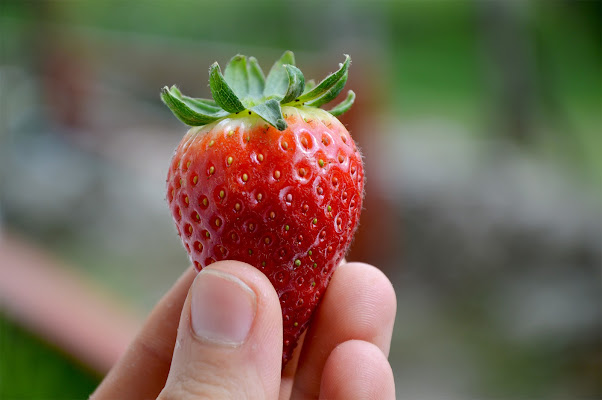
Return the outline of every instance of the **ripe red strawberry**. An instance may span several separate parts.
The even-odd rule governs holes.
[[[191,126],[175,152],[167,177],[167,197],[179,234],[192,261],[198,270],[218,260],[231,259],[246,262],[260,269],[269,279],[278,293],[282,308],[284,328],[283,367],[290,358],[299,337],[306,328],[315,309],[320,301],[332,274],[345,255],[357,226],[362,205],[364,177],[361,155],[346,129],[335,116],[347,111],[354,101],[354,94],[351,90],[346,100],[328,112],[317,107],[334,99],[345,85],[350,60],[348,56],[340,68],[317,85],[306,85],[301,71],[295,67],[293,52],[287,52],[274,64],[266,80],[254,57],[235,56],[229,63],[223,76],[216,62],[210,68],[210,85],[214,100],[195,99],[182,95],[176,87],[162,89],[162,99],[180,120]]]

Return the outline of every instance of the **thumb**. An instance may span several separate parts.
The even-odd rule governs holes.
[[[278,296],[268,279],[258,270],[247,264],[234,261],[223,261],[215,263],[199,272],[192,285],[182,311],[173,358],[166,384],[158,399],[192,399],[203,398],[236,399],[277,399],[280,385],[282,342],[282,319]]]

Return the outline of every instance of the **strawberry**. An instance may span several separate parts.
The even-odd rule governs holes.
[[[261,270],[271,281],[280,299],[283,318],[283,367],[290,358],[299,337],[307,327],[335,269],[349,248],[362,208],[364,177],[362,158],[351,136],[336,117],[349,109],[355,97],[352,90],[341,104],[328,111],[318,108],[336,97],[346,82],[350,59],[348,55],[337,71],[329,75],[317,85],[305,81],[302,72],[295,67],[293,52],[287,51],[274,65],[266,79],[255,58],[237,55],[228,64],[223,75],[217,62],[210,67],[210,84],[213,100],[185,97],[175,86],[162,88],[162,100],[181,121],[191,126],[176,150],[167,175],[167,198],[178,232],[192,261],[198,270],[218,260],[231,259],[246,262]]]

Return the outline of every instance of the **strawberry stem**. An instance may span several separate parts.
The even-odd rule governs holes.
[[[244,111],[246,108],[242,103],[239,98],[228,84],[222,74],[218,64],[214,63],[210,69],[210,86],[213,98],[220,107],[226,111],[233,113]],[[233,81],[234,84],[236,81]],[[236,86],[240,86],[240,84]]]

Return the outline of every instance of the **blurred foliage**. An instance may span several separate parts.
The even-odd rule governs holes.
[[[86,369],[57,349],[44,342],[17,325],[0,313],[0,399],[9,399],[13,400],[26,399],[35,399],[62,400],[87,398],[99,383],[99,377]]]

